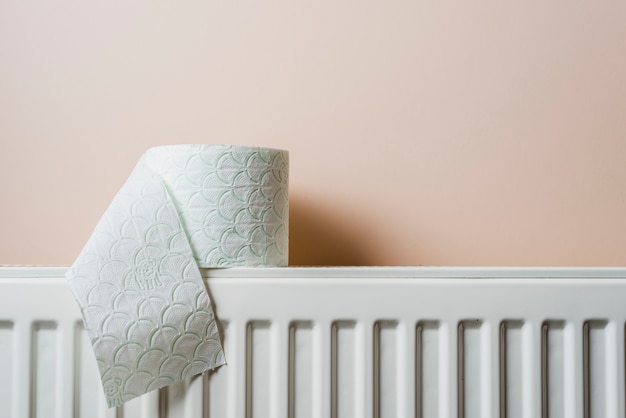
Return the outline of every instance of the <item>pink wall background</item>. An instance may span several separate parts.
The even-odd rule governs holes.
[[[597,2],[539,1],[514,2],[397,0],[389,1],[186,1],[23,2],[0,0],[0,263],[71,264],[114,195],[146,147],[174,143],[231,143],[285,148],[291,151],[291,264],[424,265],[626,265],[626,2],[619,0]]]

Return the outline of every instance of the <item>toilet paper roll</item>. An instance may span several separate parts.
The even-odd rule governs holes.
[[[182,145],[151,148],[145,153],[102,217],[84,248],[65,276],[79,306],[100,372],[105,396],[110,407],[119,405],[140,395],[224,364],[225,360],[211,303],[198,267],[260,266],[286,266],[288,262],[288,155],[286,151],[262,148],[218,145]]]
[[[263,148],[223,146],[167,146],[149,149],[144,156],[145,163],[160,175],[174,202],[191,245],[195,259],[200,267],[245,266],[286,266],[288,262],[288,152]]]

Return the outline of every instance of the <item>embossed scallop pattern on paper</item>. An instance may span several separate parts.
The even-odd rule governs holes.
[[[159,173],[171,195],[191,244],[195,259],[200,267],[249,266],[286,266],[288,262],[288,157],[287,151],[250,147],[210,145],[193,145],[185,147],[177,146],[159,147],[148,150],[145,156],[145,162]]]
[[[138,167],[119,192],[99,223],[94,233],[68,274],[69,284],[79,304],[100,372],[105,393],[109,406],[115,406],[142,394],[224,364],[224,357],[211,304],[175,208],[158,176],[143,167]]]
[[[157,148],[146,153],[104,214],[86,245],[67,275],[70,287],[79,305],[101,375],[103,387],[109,406],[116,406],[145,393],[217,367],[225,362],[213,309],[198,267],[246,266],[277,266],[286,264],[287,232],[287,158],[285,152],[243,147],[213,146],[175,146]]]

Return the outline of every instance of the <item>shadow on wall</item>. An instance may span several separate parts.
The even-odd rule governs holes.
[[[290,196],[289,200],[290,210],[289,228],[290,232],[289,251],[290,266],[363,266],[370,265],[375,257],[368,255],[368,250],[362,242],[366,242],[363,236],[355,233],[357,231],[367,231],[366,227],[360,228],[344,220],[350,216],[345,213],[334,213],[322,207],[310,204],[311,199],[303,199],[298,196]]]

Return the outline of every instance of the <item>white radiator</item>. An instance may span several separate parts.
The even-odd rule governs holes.
[[[387,417],[446,418],[608,418],[625,416],[625,371],[626,269],[549,269],[337,268],[230,269],[204,271],[222,328],[228,365],[208,376],[201,376],[141,397],[115,409],[106,409],[94,360],[80,320],[79,312],[63,278],[64,268],[0,267],[0,417],[233,418],[383,418]]]

